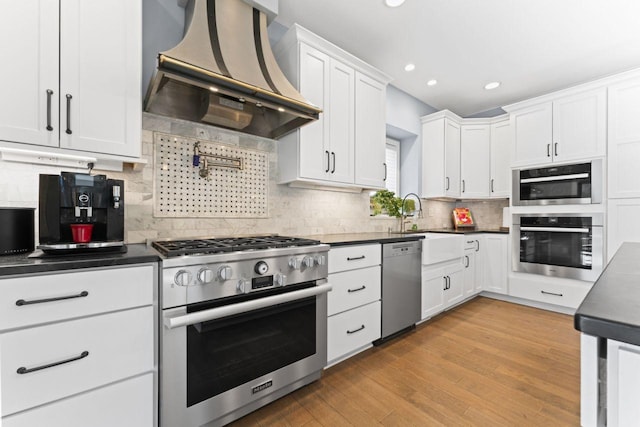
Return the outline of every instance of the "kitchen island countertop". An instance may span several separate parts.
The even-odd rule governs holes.
[[[616,253],[576,311],[574,318],[574,324],[576,329],[586,334],[603,338],[616,340],[640,346],[640,243],[624,243]]]
[[[425,237],[418,234],[398,234],[383,232],[366,232],[364,233],[345,233],[320,235],[298,236],[309,239],[318,240],[322,243],[328,244],[332,246],[342,246],[359,244],[378,243],[390,243],[412,241],[423,239]]]
[[[33,254],[25,254],[4,256],[0,257],[0,276],[5,276],[23,274],[34,274],[65,270],[70,270],[83,268],[102,267],[135,264],[150,262],[156,262],[160,260],[159,254],[153,249],[143,244],[127,244],[127,253],[103,253],[64,255],[56,256],[48,256],[37,258],[29,257]]]

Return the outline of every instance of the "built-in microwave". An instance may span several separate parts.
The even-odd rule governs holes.
[[[601,158],[589,162],[528,169],[513,169],[513,184],[512,189],[513,195],[512,206],[576,204],[602,204],[603,180],[603,163]]]

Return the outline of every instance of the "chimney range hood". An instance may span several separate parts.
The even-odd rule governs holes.
[[[266,15],[242,0],[189,0],[186,7],[185,20],[185,36],[177,46],[158,55],[158,66],[147,92],[144,105],[144,111],[175,118],[214,125],[268,138],[278,138],[319,117],[321,110],[304,99],[285,77],[276,62],[268,40]]]

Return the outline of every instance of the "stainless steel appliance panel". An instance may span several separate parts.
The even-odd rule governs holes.
[[[400,331],[413,325],[419,321],[421,316],[421,262],[422,242],[418,241],[382,244],[382,265],[382,340]]]

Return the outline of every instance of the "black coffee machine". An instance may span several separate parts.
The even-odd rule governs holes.
[[[48,253],[92,252],[111,251],[127,251],[124,242],[124,181],[109,179],[104,175],[92,175],[79,173],[63,172],[59,175],[39,175],[39,248]],[[90,241],[80,243],[73,237],[71,226],[77,224],[93,224]]]

